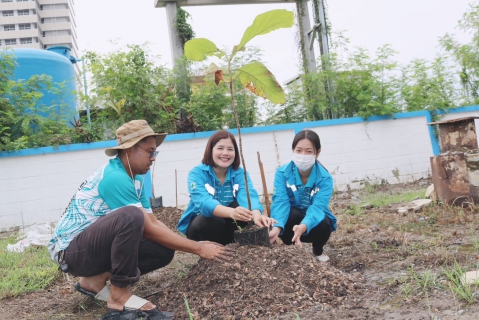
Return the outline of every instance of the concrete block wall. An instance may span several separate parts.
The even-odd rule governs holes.
[[[384,179],[390,183],[405,182],[429,175],[429,157],[438,153],[437,141],[427,125],[431,118],[427,110],[418,112],[396,114],[394,118],[374,117],[365,122],[360,118],[352,118],[249,128],[242,129],[243,147],[248,171],[259,194],[263,192],[257,157],[259,150],[265,171],[268,192],[272,194],[275,169],[291,160],[291,145],[294,135],[302,129],[312,129],[319,134],[322,144],[322,152],[319,159],[334,177],[336,190],[359,187],[362,180],[378,182]],[[80,184],[109,159],[104,154],[104,148],[116,145],[116,140],[95,143],[24,150],[12,153],[0,152],[0,232],[14,227],[53,222],[58,220]],[[169,135],[160,148],[153,174],[153,188],[155,196],[162,196],[164,206],[176,206],[176,195],[178,192],[178,206],[184,208],[190,199],[187,193],[187,177],[189,170],[201,162],[207,141],[213,132],[202,132],[194,134]],[[453,109],[454,118],[478,114],[479,106]],[[175,168],[177,172],[177,189],[175,183]],[[151,185],[145,185],[146,190],[151,190]],[[238,140],[236,130],[232,130]]]
[[[336,190],[343,191],[349,188],[358,188],[363,181],[378,182],[384,181],[391,183],[409,182],[429,175],[429,157],[433,155],[432,147],[425,117],[394,119],[364,123],[347,124],[335,127],[324,127],[308,128],[317,132],[322,141],[322,151],[319,158],[322,164],[330,171],[334,178]]]

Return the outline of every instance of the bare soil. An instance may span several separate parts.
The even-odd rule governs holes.
[[[338,229],[331,237],[325,249],[331,260],[327,263],[321,263],[312,257],[310,244],[304,244],[303,248],[278,244],[268,247],[232,245],[236,248],[234,259],[226,264],[199,259],[195,255],[177,252],[171,265],[144,276],[132,289],[135,294],[146,297],[165,310],[175,312],[175,319],[188,319],[185,298],[195,319],[479,319],[479,305],[476,299],[469,304],[450,289],[452,283],[443,273],[458,264],[466,271],[479,269],[479,207],[451,208],[438,204],[427,207],[421,211],[399,214],[396,209],[405,203],[392,203],[383,207],[365,206],[357,216],[348,214],[350,208],[365,196],[364,192],[351,192],[335,195],[331,205],[339,220]],[[60,276],[48,289],[0,301],[0,319],[97,319],[106,312],[106,305],[87,299],[72,288],[77,279]],[[161,208],[154,211],[157,217],[174,231],[182,211],[175,208]],[[426,188],[424,182],[415,184],[374,187],[374,192],[387,194],[400,193],[415,188]],[[426,283],[422,274],[437,274],[436,278]]]

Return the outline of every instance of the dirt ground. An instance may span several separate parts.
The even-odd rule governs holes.
[[[339,220],[338,229],[331,237],[325,249],[331,260],[327,263],[320,263],[312,258],[310,244],[305,244],[302,248],[277,244],[270,247],[236,247],[235,258],[230,262],[221,264],[201,259],[191,254],[177,252],[173,261],[169,266],[144,276],[132,289],[135,294],[148,298],[164,310],[175,312],[175,319],[188,319],[185,298],[195,319],[435,319],[479,319],[479,306],[475,294],[479,294],[479,288],[472,286],[472,292],[463,292],[469,302],[460,296],[461,287],[447,274],[459,268],[464,271],[479,269],[479,207],[451,208],[437,203],[418,212],[398,213],[396,209],[405,203],[389,203],[382,206],[365,205],[366,191],[354,191],[335,195],[331,204],[334,212]],[[97,319],[106,312],[106,305],[83,297],[72,288],[77,279],[60,276],[58,280],[46,290],[0,301],[0,319]],[[426,188],[428,181],[420,181],[414,184],[377,186],[367,192],[386,196]],[[175,208],[160,208],[154,212],[162,221],[174,230],[182,211]]]

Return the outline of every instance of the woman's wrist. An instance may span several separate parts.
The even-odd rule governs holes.
[[[257,209],[253,210],[252,211],[253,216],[255,214],[263,215],[262,214],[258,209]]]

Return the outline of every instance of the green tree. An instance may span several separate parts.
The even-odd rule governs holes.
[[[308,86],[308,94],[303,96],[303,105],[307,112],[307,120],[318,120],[329,119],[328,110],[332,109],[334,114],[339,118],[346,117],[361,116],[365,118],[374,115],[389,115],[399,111],[399,99],[398,88],[399,84],[397,71],[398,65],[393,59],[396,52],[388,45],[379,48],[373,58],[364,48],[355,48],[354,52],[349,51],[347,45],[349,41],[342,34],[338,34],[338,40],[333,43],[330,54],[330,68],[326,70],[318,69],[316,73],[304,75],[301,80]],[[324,84],[326,79],[330,79],[335,103],[330,109],[330,100],[326,94]],[[294,100],[299,102],[297,90],[301,88],[297,86],[288,93],[295,96]]]
[[[434,61],[430,63],[422,59],[415,59],[410,64],[403,68],[402,74],[401,91],[401,96],[404,102],[403,109],[405,111],[428,110],[433,111],[438,109],[443,110],[456,107],[457,103],[459,103],[457,95],[456,86],[457,82],[451,69],[444,57],[437,57]]]
[[[175,96],[175,92],[171,72],[164,67],[155,65],[155,60],[139,45],[128,45],[126,49],[111,53],[102,55],[92,52],[87,52],[85,56],[86,64],[86,69],[91,75],[90,93],[88,97],[82,95],[82,100],[86,101],[93,108],[93,117],[100,121],[95,129],[100,134],[103,126],[104,138],[114,138],[114,129],[122,123],[135,119],[145,119],[156,132],[176,132],[175,119],[179,107],[179,103]]]
[[[470,6],[469,10],[465,13],[458,24],[458,28],[466,33],[471,34],[472,38],[470,42],[462,45],[454,36],[448,33],[439,40],[440,44],[452,57],[458,65],[458,71],[461,85],[463,90],[462,93],[462,104],[475,104],[479,103],[479,5],[475,4]]]

